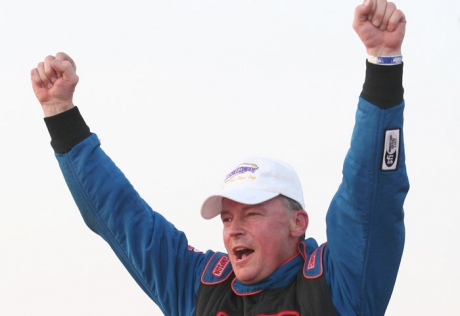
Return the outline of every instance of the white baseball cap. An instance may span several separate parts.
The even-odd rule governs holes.
[[[220,189],[213,195],[207,198],[202,205],[201,212],[202,217],[206,219],[211,219],[220,214],[222,207],[221,201],[223,197],[243,204],[252,205],[261,203],[269,200],[279,195],[283,195],[296,201],[305,209],[303,193],[300,181],[296,172],[289,164],[275,159],[253,157],[245,159],[227,174]]]

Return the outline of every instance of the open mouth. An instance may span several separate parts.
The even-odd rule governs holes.
[[[254,250],[248,248],[240,247],[239,247],[234,249],[234,253],[236,260],[236,261],[240,261],[246,258],[253,253],[254,253]]]

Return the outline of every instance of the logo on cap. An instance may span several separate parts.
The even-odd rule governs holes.
[[[253,173],[259,169],[259,167],[255,164],[244,163],[239,165],[238,165],[236,169],[231,172],[225,177],[224,181],[225,183],[232,180],[233,179],[238,175],[241,175],[247,172]]]

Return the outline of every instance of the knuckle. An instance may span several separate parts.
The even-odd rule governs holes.
[[[387,5],[387,10],[395,11],[396,10],[396,6],[395,3],[391,2],[388,2]]]
[[[58,59],[62,60],[67,58],[67,55],[66,54],[62,52],[58,52],[57,54],[56,52],[56,59]]]

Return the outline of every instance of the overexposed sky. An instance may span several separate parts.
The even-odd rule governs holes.
[[[199,249],[224,250],[219,220],[204,221],[199,214],[199,208],[236,159],[247,156],[269,156],[285,160],[295,167],[302,181],[311,222],[307,235],[325,242],[325,212],[340,182],[342,163],[350,141],[356,106],[364,78],[365,49],[350,26],[357,1],[210,1],[107,1],[5,0],[0,3],[0,92],[2,112],[0,118],[0,315],[161,315],[159,310],[134,282],[102,239],[86,228],[65,184],[50,146],[40,107],[31,89],[29,71],[46,56],[63,50],[75,59],[80,80],[74,100],[91,128],[100,138],[104,149],[125,173],[147,202],[187,234],[190,244]],[[460,232],[460,169],[458,161],[460,154],[460,2],[456,0],[429,2],[403,0],[395,3],[406,13],[408,22],[403,51],[405,63],[404,87],[406,92],[405,133],[407,164],[411,187],[405,206],[407,238],[401,268],[387,315],[455,315],[460,309]]]

